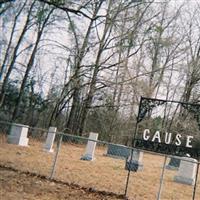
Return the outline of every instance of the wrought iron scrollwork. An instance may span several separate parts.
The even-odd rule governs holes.
[[[166,101],[162,100],[158,100],[147,98],[142,98],[141,101],[140,105],[139,110],[137,121],[137,123],[141,122],[145,117],[147,113],[150,113],[153,109],[154,108],[158,106],[162,105],[166,103]]]
[[[198,127],[200,131],[200,106],[199,104],[187,103],[178,101],[170,100],[155,99],[142,97],[140,103],[135,131],[133,139],[133,147],[144,150],[156,152],[158,153],[171,155],[182,156],[190,155],[190,157],[200,160],[200,149],[197,143],[200,139],[199,136],[195,136],[196,143],[194,147],[190,148],[189,146],[185,145],[185,138],[183,138],[183,145],[178,145],[171,143],[172,144],[167,143],[166,144],[164,140],[161,142],[156,142],[155,140],[151,140],[151,138],[147,140],[141,139],[141,137],[137,137],[138,131],[138,124],[148,116],[151,117],[152,110],[159,106],[163,105],[163,104],[167,106],[168,103],[172,103],[180,105],[187,112],[192,114],[193,119],[197,121]],[[162,113],[162,110],[159,111]]]

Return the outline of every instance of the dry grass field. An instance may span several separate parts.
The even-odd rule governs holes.
[[[106,152],[106,147],[101,147],[97,146],[95,153],[95,161],[84,161],[79,159],[85,153],[85,145],[82,145],[63,143],[60,150],[54,179],[69,183],[70,184],[77,184],[86,188],[91,188],[99,191],[114,192],[112,193],[124,194],[127,172],[124,168],[125,164],[125,160],[116,159],[104,156]],[[1,138],[0,143],[0,165],[14,168],[20,171],[24,171],[44,175],[48,177],[50,174],[55,153],[48,153],[43,150],[43,143],[30,139],[29,143],[29,147],[21,147],[16,145],[6,144],[6,138]],[[143,158],[144,169],[136,173],[131,173],[128,191],[128,195],[129,199],[138,200],[155,200],[157,194],[160,181],[160,177],[164,158],[160,156],[144,153],[144,160]],[[190,200],[192,197],[193,187],[188,185],[180,184],[173,181],[174,176],[177,174],[177,171],[165,170],[165,172],[161,199],[166,200]],[[200,200],[200,178],[199,176],[197,188],[196,200]],[[81,194],[79,198],[73,198],[76,199],[90,199]],[[97,197],[96,199],[101,199],[101,197]],[[113,199],[110,196],[109,199]]]
[[[109,195],[102,193],[94,192],[80,188],[80,187],[73,186],[47,180],[43,178],[24,173],[20,173],[13,170],[2,168],[0,166],[0,199],[3,200],[53,200],[57,199],[62,200],[76,200],[80,199],[95,200],[114,200],[121,199],[113,195]]]

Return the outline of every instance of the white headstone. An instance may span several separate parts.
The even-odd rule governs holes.
[[[174,181],[177,182],[190,185],[194,185],[195,181],[197,166],[197,160],[196,160],[192,158],[184,157],[183,159],[185,160],[181,160],[180,165],[178,172],[178,175],[174,177]]]
[[[126,164],[125,169],[130,169],[130,171],[139,171],[143,169],[143,152],[142,152],[138,150],[134,149],[132,157],[132,160],[131,157],[131,153],[128,159],[126,160]]]
[[[132,160],[137,162],[142,165],[143,159],[143,152],[142,152],[138,150],[134,150],[133,152],[133,156]]]
[[[88,143],[87,143],[85,155],[81,157],[81,160],[88,160],[92,161],[94,159],[94,155],[96,144],[96,142],[88,140]],[[91,132],[89,136],[89,139],[93,140],[97,140],[98,138],[98,133],[95,133]]]
[[[44,149],[49,152],[53,152],[53,150],[54,152],[53,147],[55,136],[57,129],[56,127],[50,127],[48,131],[48,133],[45,145],[44,144]]]
[[[25,125],[19,124],[17,124],[13,123],[11,127],[10,134],[8,136],[8,143],[15,144],[22,146],[28,146],[28,143],[29,139],[27,137],[29,127]]]

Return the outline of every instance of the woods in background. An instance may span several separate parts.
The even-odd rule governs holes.
[[[91,131],[100,133],[100,139],[112,141],[119,136],[126,144],[126,137],[133,135],[133,128],[135,124],[140,96],[198,103],[200,99],[199,85],[200,81],[200,33],[199,2],[194,2],[195,6],[183,1],[177,2],[168,0],[161,2],[152,1],[98,0],[69,1],[65,0],[22,0],[20,1],[0,1],[0,21],[1,25],[0,42],[0,120],[18,122],[34,126],[43,127],[56,126],[61,130],[72,134],[81,135],[86,132]]]

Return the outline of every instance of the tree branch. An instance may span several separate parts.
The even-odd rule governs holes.
[[[81,15],[82,15],[87,18],[89,19],[93,19],[92,18],[80,10],[79,9],[75,9],[67,7],[62,4],[57,3],[55,2],[51,2],[47,0],[39,0],[37,1],[42,2],[47,4],[51,6],[53,6],[66,12],[68,12],[73,13],[80,16]]]

